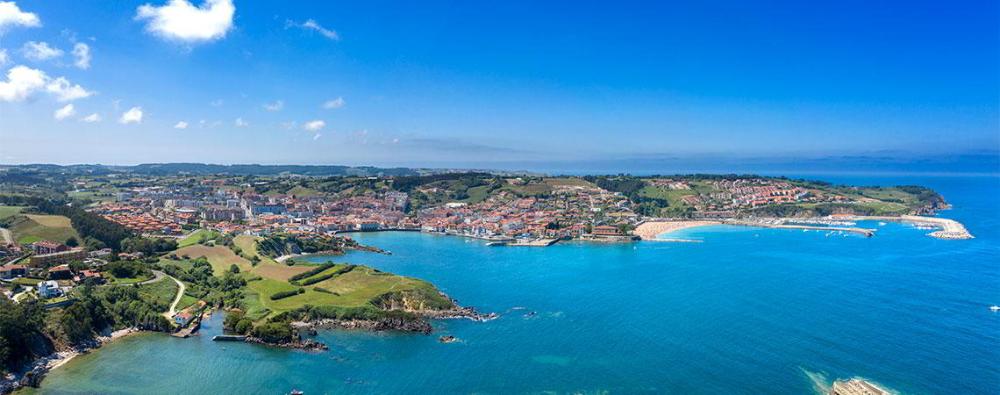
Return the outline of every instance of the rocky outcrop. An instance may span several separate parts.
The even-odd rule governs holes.
[[[260,338],[248,336],[243,341],[247,343],[263,345],[274,347],[293,349],[299,349],[309,351],[323,351],[328,350],[328,346],[320,342],[309,339],[301,339],[283,342],[270,342]]]
[[[331,319],[323,319],[318,321],[307,323],[298,323],[301,325],[305,325],[312,329],[346,329],[376,331],[397,331],[430,334],[433,329],[429,323],[421,319],[415,319],[400,317],[386,317],[381,319],[363,320],[353,319],[349,320]]]

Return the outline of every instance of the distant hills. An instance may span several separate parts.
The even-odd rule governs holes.
[[[275,165],[241,164],[228,165],[193,163],[151,163],[131,166],[103,165],[92,165],[86,164],[65,166],[48,164],[0,165],[0,170],[12,170],[54,172],[69,174],[87,174],[96,175],[116,173],[130,173],[140,175],[162,176],[183,174],[198,175],[242,175],[271,176],[284,174],[310,176],[404,176],[448,172],[448,170],[440,170],[401,168],[382,168],[367,166],[311,165]]]

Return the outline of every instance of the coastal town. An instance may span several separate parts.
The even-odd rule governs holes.
[[[376,246],[360,245],[351,236],[357,232],[400,231],[429,233],[479,239],[491,247],[546,247],[560,242],[625,243],[641,240],[692,241],[670,237],[671,232],[699,226],[724,225],[806,230],[873,237],[877,229],[861,227],[858,222],[903,222],[944,240],[972,237],[959,222],[927,215],[949,207],[941,196],[926,188],[910,186],[886,187],[838,186],[811,181],[743,175],[615,176],[555,177],[526,174],[451,171],[398,175],[305,176],[290,174],[260,176],[225,174],[141,174],[130,171],[62,171],[57,173],[17,167],[6,169],[0,205],[0,302],[24,314],[49,317],[34,330],[52,345],[40,350],[12,338],[19,352],[38,356],[5,377],[1,391],[38,383],[45,373],[79,354],[119,337],[143,330],[165,332],[182,339],[197,333],[202,320],[219,310],[225,311],[227,334],[217,339],[320,351],[327,347],[308,336],[318,327],[432,333],[428,319],[465,318],[484,322],[497,316],[461,306],[426,281],[394,275],[359,265],[303,260],[304,255],[337,256],[351,249],[388,254]],[[92,322],[81,329],[68,316]],[[443,335],[440,343],[459,342],[453,335]]]
[[[694,177],[657,177],[638,180],[642,188],[614,188],[624,183],[614,178],[602,178],[595,181],[573,177],[516,177],[474,176],[471,187],[454,182],[470,176],[461,173],[448,177],[428,177],[420,185],[398,188],[393,177],[368,177],[340,180],[339,191],[323,191],[321,182],[304,181],[298,186],[286,178],[257,179],[250,183],[239,177],[164,177],[138,182],[131,180],[118,187],[111,179],[92,178],[77,182],[75,194],[102,194],[101,198],[86,209],[142,235],[158,237],[179,237],[195,229],[206,228],[226,234],[264,235],[278,233],[308,235],[360,231],[401,230],[434,232],[502,241],[554,239],[629,240],[638,226],[651,221],[726,221],[762,225],[772,224],[774,218],[849,220],[874,215],[889,217],[926,213],[947,207],[942,199],[933,196],[919,200],[921,193],[889,188],[839,188],[779,179],[748,176],[714,179]],[[948,235],[958,238],[959,230]]]

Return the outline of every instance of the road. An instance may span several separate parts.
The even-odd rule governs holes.
[[[14,243],[13,238],[10,231],[8,229],[4,228],[0,228],[0,238],[2,238],[5,244],[12,244]]]
[[[143,282],[138,283],[137,285],[145,285],[157,282],[168,276],[164,273],[160,271],[156,270],[152,270],[153,275],[154,273],[154,278]]]
[[[171,319],[176,313],[176,308],[184,294],[186,287],[182,282],[175,278],[171,276],[166,276],[176,282],[179,287],[177,294],[171,304],[169,311],[166,313],[163,315],[169,319]]]

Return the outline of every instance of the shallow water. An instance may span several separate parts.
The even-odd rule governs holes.
[[[987,308],[1000,302],[1000,198],[1000,179],[992,176],[882,179],[837,179],[833,181],[870,184],[911,183],[933,186],[957,207],[941,215],[962,221],[977,238],[966,241],[937,240],[923,235],[928,232],[900,224],[860,223],[880,230],[874,238],[811,232],[719,226],[683,230],[670,236],[697,239],[703,243],[648,242],[608,245],[569,242],[546,248],[488,247],[480,241],[415,233],[374,233],[353,235],[362,242],[393,251],[391,256],[357,253],[333,259],[371,265],[383,270],[427,279],[464,304],[503,315],[485,324],[462,320],[436,321],[434,336],[333,331],[318,336],[332,348],[329,352],[313,353],[209,341],[222,325],[218,315],[207,323],[200,338],[176,339],[154,333],[130,337],[76,359],[51,373],[43,384],[42,393],[286,393],[295,387],[308,393],[518,393],[546,391],[636,393],[811,393],[819,382],[861,375],[903,393],[997,393],[1000,383],[1000,316]],[[456,335],[462,341],[443,345],[436,340],[440,334]]]

